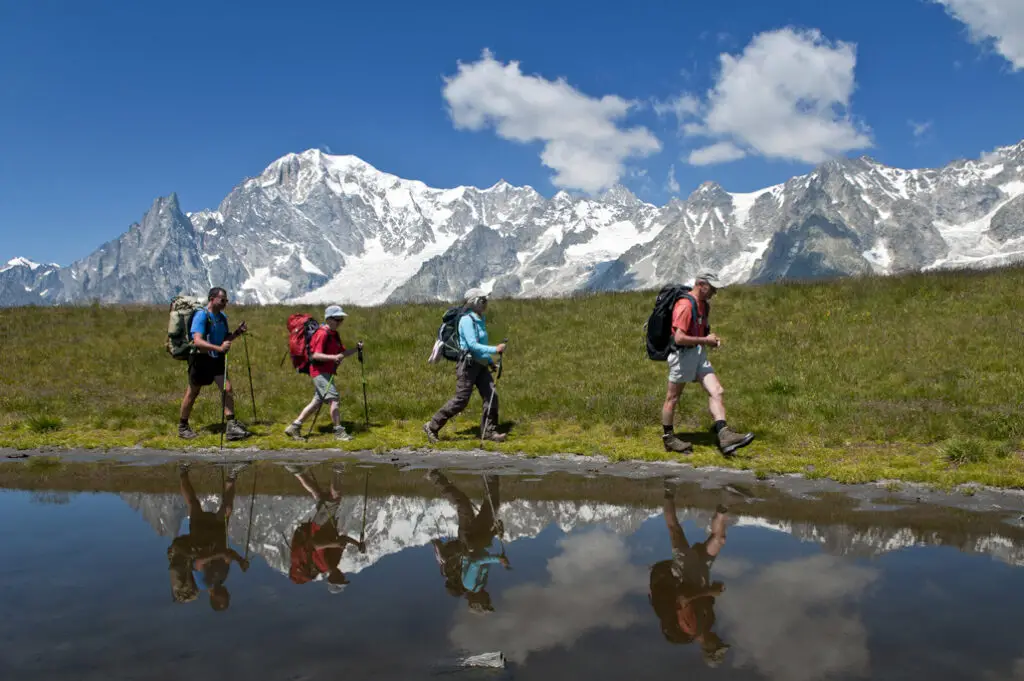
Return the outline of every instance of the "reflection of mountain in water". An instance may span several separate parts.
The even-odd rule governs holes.
[[[416,497],[389,496],[367,499],[366,538],[367,552],[361,555],[349,547],[344,554],[340,568],[347,573],[355,573],[402,549],[427,545],[433,538],[456,535],[458,529],[456,509],[448,500]],[[657,511],[599,503],[560,501],[530,501],[519,499],[501,503],[498,512],[506,530],[505,541],[534,537],[552,524],[567,533],[582,525],[600,524],[618,534],[629,535]],[[310,496],[269,496],[257,495],[254,504],[252,528],[249,537],[250,554],[260,554],[272,568],[288,573],[291,537],[299,524],[309,520],[316,507]],[[181,496],[165,494],[122,494],[122,498],[146,520],[159,535],[171,537],[178,533],[187,514],[187,508]],[[358,539],[362,525],[363,496],[344,496],[341,500],[337,516],[339,530]],[[249,529],[249,497],[240,492],[236,497],[228,534],[233,544],[244,547]],[[215,510],[220,499],[217,495],[202,495],[204,509]],[[472,499],[478,509],[480,499]]]
[[[1024,565],[1024,546],[996,533],[981,535],[960,532],[953,538],[934,531],[922,532],[900,526],[857,528],[844,524],[829,525],[775,520],[739,514],[731,516],[732,527],[756,527],[791,535],[801,541],[819,543],[827,553],[835,555],[875,556],[914,546],[951,546],[964,552],[987,555],[1011,565]],[[437,537],[454,536],[457,531],[456,507],[442,498],[392,496],[367,499],[366,554],[359,554],[350,547],[345,553],[340,567],[347,573],[356,573],[385,557],[411,547],[424,546]],[[506,541],[535,537],[551,525],[566,533],[582,525],[602,525],[620,536],[633,534],[644,521],[661,514],[661,509],[576,501],[533,501],[518,499],[500,504],[499,514],[506,528]],[[298,525],[310,518],[315,508],[311,496],[256,495],[249,545],[250,553],[261,555],[274,569],[287,573],[291,538]],[[120,496],[162,536],[172,537],[178,533],[187,514],[187,507],[179,495],[131,493]],[[361,529],[363,496],[344,496],[337,517],[340,530],[357,539]],[[229,532],[233,544],[244,547],[249,529],[249,496],[238,493]],[[712,511],[680,508],[680,521],[690,520],[702,528],[709,526]],[[219,498],[213,494],[202,496],[204,508],[215,509]],[[478,508],[480,499],[472,499]]]

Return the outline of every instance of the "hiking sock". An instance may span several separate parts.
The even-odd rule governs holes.
[[[719,420],[715,422],[713,427],[715,434],[719,434],[721,430],[727,426],[726,420]]]
[[[672,435],[673,433],[673,426],[671,425],[663,425],[663,434],[666,435]]]

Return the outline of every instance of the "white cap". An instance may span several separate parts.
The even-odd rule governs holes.
[[[337,584],[328,582],[327,585],[328,592],[331,594],[338,594],[344,591],[347,586],[347,583],[343,584]]]
[[[716,274],[709,272],[705,272],[700,274],[695,278],[695,282],[706,281],[713,289],[718,289],[722,288],[719,278]]]
[[[477,299],[487,297],[487,293],[483,289],[479,288],[475,288],[468,290],[465,294],[465,302],[468,304],[473,304]]]
[[[337,317],[342,318],[347,316],[340,306],[336,305],[331,305],[326,308],[324,315],[326,319]]]

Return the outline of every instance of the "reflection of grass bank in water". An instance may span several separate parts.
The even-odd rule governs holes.
[[[852,482],[887,478],[950,484],[970,481],[1003,486],[1024,486],[1023,437],[1024,354],[1017,310],[1024,293],[1024,268],[982,273],[956,273],[728,289],[715,302],[712,324],[725,343],[711,355],[725,385],[730,423],[759,435],[755,443],[727,462],[712,445],[705,399],[696,385],[684,390],[676,428],[697,444],[693,464],[741,467],[769,473],[794,472]],[[664,391],[666,365],[645,359],[641,328],[653,303],[652,293],[615,293],[560,300],[495,300],[489,324],[493,338],[511,337],[504,376],[499,384],[502,420],[512,426],[508,442],[487,449],[536,455],[562,452],[605,455],[615,459],[662,459],[659,413]],[[51,446],[182,448],[174,433],[186,368],[164,354],[165,307],[5,309],[0,327],[0,443],[22,448]],[[419,426],[449,397],[454,387],[453,365],[433,366],[425,362],[445,304],[353,308],[341,332],[347,344],[364,338],[372,429],[363,430],[360,370],[354,357],[343,363],[339,376],[343,414],[356,439],[340,444],[325,434],[297,444],[280,433],[311,395],[309,381],[279,364],[286,347],[285,318],[293,311],[323,312],[313,307],[228,308],[233,325],[246,318],[260,424],[251,427],[258,436],[239,445],[264,449],[334,447],[375,451],[426,443]],[[191,421],[202,435],[192,446],[218,446],[218,393],[206,388]],[[468,411],[445,428],[442,448],[474,449],[480,404],[475,396]],[[238,345],[229,360],[239,416],[252,420],[243,349]],[[329,423],[326,410],[321,413],[317,429]]]
[[[1024,544],[1024,528],[1004,522],[1005,513],[971,511],[929,504],[900,502],[894,498],[876,500],[898,508],[882,510],[863,509],[856,499],[832,492],[798,498],[767,484],[734,485],[742,494],[704,487],[694,482],[678,483],[676,498],[679,508],[699,509],[711,514],[719,503],[728,503],[732,515],[754,517],[781,524],[825,526],[842,526],[862,533],[881,528],[909,528],[922,537],[938,537],[941,543],[962,548],[973,544],[978,538],[996,534]],[[177,495],[181,492],[175,463],[134,466],[105,463],[69,463],[49,460],[45,468],[32,469],[28,462],[0,463],[0,487],[41,492],[38,498],[63,498],[67,493],[82,492],[143,493]],[[607,504],[655,510],[662,508],[663,486],[660,478],[633,479],[611,476],[586,477],[582,475],[558,472],[539,476],[502,475],[500,485],[502,504],[517,500],[587,504]],[[402,472],[389,465],[378,465],[369,470],[369,498],[396,496],[441,499],[438,487],[426,478],[422,470]],[[252,493],[255,470],[257,496],[304,496],[305,492],[295,478],[278,463],[257,462],[238,476],[238,500]],[[189,477],[199,495],[221,493],[223,467],[194,461]],[[446,470],[446,475],[475,502],[483,499],[484,489],[481,475]],[[341,493],[346,496],[362,497],[366,470],[350,463],[341,479]],[[320,481],[330,479],[331,463],[320,463],[312,466],[313,475]]]

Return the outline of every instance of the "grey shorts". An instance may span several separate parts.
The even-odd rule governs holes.
[[[669,371],[668,376],[669,382],[677,384],[684,383],[699,382],[704,376],[715,373],[708,357],[706,346],[696,346],[671,352],[667,359]]]
[[[322,526],[331,521],[336,521],[336,517],[340,506],[340,501],[327,501],[318,503],[313,517],[311,521],[318,526]]]
[[[319,375],[313,378],[315,394],[315,399],[330,402],[339,400],[339,394],[335,382],[331,382],[329,376]]]

